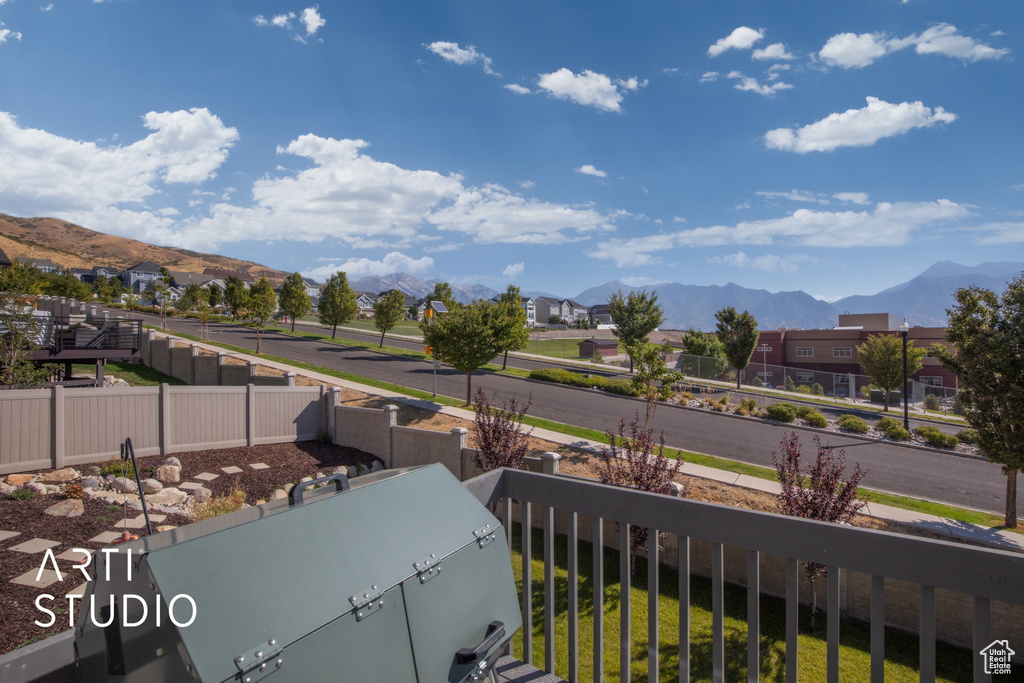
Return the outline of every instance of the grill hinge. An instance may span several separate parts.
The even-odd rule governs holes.
[[[439,575],[441,567],[439,558],[438,560],[433,552],[430,556],[418,562],[414,562],[413,565],[418,575],[420,583],[422,584]]]
[[[357,621],[361,621],[382,608],[384,603],[381,597],[383,593],[376,585],[373,585],[361,593],[351,596],[349,600],[355,608]]]
[[[496,529],[489,524],[488,524],[483,527],[473,532],[474,535],[480,548],[483,548],[495,540],[495,533]]]
[[[283,661],[280,655],[284,649],[272,638],[266,642],[234,658],[234,662],[240,674],[240,680],[244,683],[255,683],[275,672],[282,667]]]

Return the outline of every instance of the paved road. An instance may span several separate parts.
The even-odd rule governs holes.
[[[862,483],[871,488],[1001,513],[1006,483],[998,465],[977,459],[853,439],[838,433],[827,437],[833,446],[845,449],[849,463],[859,462],[868,472]],[[795,430],[812,458],[815,432],[666,406],[659,407],[654,425],[672,446],[763,466],[772,467],[771,454],[784,434]],[[580,390],[490,373],[474,374],[473,389],[479,387],[501,400],[509,396],[532,394],[531,415],[601,431],[617,427],[622,418],[628,419],[644,407],[640,401],[595,391]],[[392,356],[371,350],[309,340],[269,332],[264,335],[263,348],[266,353],[431,392],[434,376],[431,361]],[[211,340],[251,349],[255,348],[255,331],[237,326],[210,324]],[[437,374],[438,393],[460,399],[465,397],[466,375],[444,366]],[[198,325],[194,320],[167,319],[171,329],[197,335]],[[1020,495],[1024,496],[1024,481],[1020,482]]]

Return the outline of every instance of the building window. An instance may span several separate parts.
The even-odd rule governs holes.
[[[795,372],[795,379],[797,382],[808,383],[814,383],[814,372]]]
[[[849,385],[850,376],[845,374],[835,374],[833,378],[834,384],[839,385]]]
[[[833,356],[839,358],[852,358],[852,347],[833,347]]]
[[[941,387],[943,386],[942,377],[940,376],[920,376],[920,382],[926,386]]]
[[[813,357],[813,347],[796,347],[796,357],[801,358]]]
[[[769,378],[773,376],[773,371],[758,371],[756,376],[763,378]]]

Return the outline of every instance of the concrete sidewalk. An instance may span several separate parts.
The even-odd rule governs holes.
[[[1024,536],[1018,533],[991,529],[955,520],[870,502],[863,511],[873,517],[909,524],[951,536],[1016,550],[1024,550]],[[290,372],[321,382],[385,398],[394,402],[413,406],[472,421],[476,418],[472,411],[439,404],[429,400],[413,398],[378,388],[250,355],[231,352],[231,356],[286,372]],[[775,494],[781,492],[778,482],[685,462],[681,470],[685,474],[745,488]],[[534,428],[532,435],[540,439],[597,453],[607,445],[540,428]],[[225,351],[219,347],[199,342],[189,341],[202,348],[216,352]],[[685,446],[671,445],[672,448],[687,450]],[[175,336],[157,332],[158,336]]]

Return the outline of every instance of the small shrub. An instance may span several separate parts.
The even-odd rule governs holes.
[[[820,412],[813,410],[802,417],[810,426],[817,428],[826,428],[828,425],[828,420]]]
[[[726,412],[727,408],[727,404],[720,402],[714,401],[711,405],[711,410],[717,412]]]
[[[935,427],[928,425],[917,427],[914,432],[917,437],[922,440],[928,445],[939,448],[950,449],[955,448],[958,444],[958,437],[945,434]]]
[[[741,401],[740,406],[748,411],[748,413],[753,412],[757,407],[757,400],[753,398],[742,398]]]
[[[528,439],[533,430],[523,433],[522,421],[532,404],[532,395],[525,405],[518,402],[515,395],[499,407],[491,405],[482,389],[478,389],[474,403],[476,431],[476,438],[478,450],[475,460],[477,467],[484,471],[505,467],[516,469],[523,469],[523,459],[529,452]]]
[[[954,396],[951,411],[956,415],[961,416],[965,415],[965,409],[962,401],[959,394]]]
[[[225,496],[212,499],[204,503],[197,505],[192,511],[191,516],[194,521],[199,521],[219,516],[240,510],[245,503],[246,497],[245,491],[236,486]]]
[[[796,419],[796,408],[792,404],[784,402],[779,402],[768,406],[767,411],[768,419],[774,420],[779,422],[790,423]]]
[[[800,385],[796,387],[796,393],[807,395],[811,395],[811,390],[810,386],[806,385]]]
[[[84,496],[84,489],[80,484],[70,483],[65,485],[61,495],[66,499],[82,499]]]
[[[795,391],[796,385],[794,381],[788,374],[785,378],[783,386],[785,390],[790,392]]]
[[[760,377],[753,377],[755,378],[751,381],[751,385],[758,388],[763,388],[764,386],[764,382],[762,381]]]
[[[18,500],[27,500],[36,498],[38,494],[32,490],[24,487],[20,487],[7,495],[9,499]]]
[[[110,521],[108,517],[102,516],[97,516],[95,519],[97,523],[104,524],[109,522]]]
[[[956,438],[961,442],[973,445],[977,445],[978,441],[978,434],[976,430],[968,428],[960,430],[956,435]]]
[[[694,395],[690,392],[688,391],[684,391],[680,393],[680,399],[686,401],[692,400],[693,396]]]
[[[814,407],[808,406],[797,406],[796,409],[796,416],[801,419],[806,419],[807,415],[815,411]]]
[[[855,415],[849,414],[843,414],[839,420],[839,426],[842,431],[858,434],[865,434],[870,430],[863,419]]]
[[[825,394],[823,387],[820,383],[815,382],[810,386],[811,394],[817,396],[824,396]]]
[[[317,431],[315,439],[316,442],[323,445],[330,445],[334,442],[331,434],[329,430],[321,429]]]
[[[927,394],[924,399],[924,405],[927,410],[936,411],[941,410],[941,405],[939,400],[937,396],[933,394]]]
[[[739,406],[734,409],[734,414],[742,416],[750,416],[750,410],[743,406]]]
[[[131,462],[118,459],[104,462],[99,464],[101,475],[104,476],[112,474],[116,476],[123,476],[129,479],[135,479],[135,472]]]
[[[724,407],[728,405],[730,401],[730,397],[728,393],[727,393],[721,397],[720,401]]]
[[[900,427],[902,426],[899,420],[891,417],[882,417],[875,425],[876,430],[884,433],[887,430],[892,427]]]
[[[884,430],[884,433],[887,438],[900,441],[906,441],[911,439],[911,434],[901,424],[897,423],[895,425],[891,425]]]

